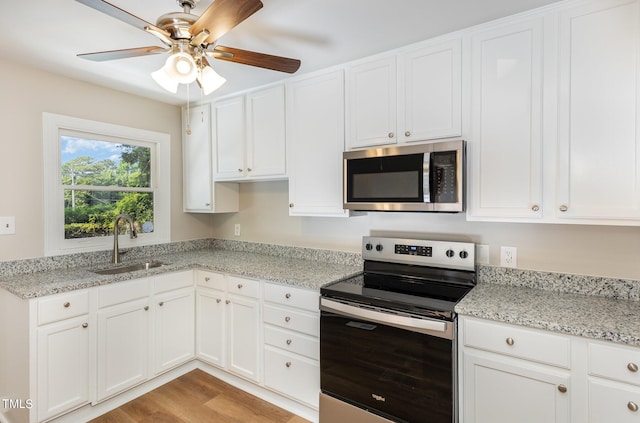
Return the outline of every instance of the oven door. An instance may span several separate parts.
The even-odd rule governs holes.
[[[384,417],[392,421],[411,422],[451,423],[456,421],[457,415],[455,404],[455,323],[386,313],[322,297],[321,303],[320,342],[321,389],[323,394]],[[322,407],[319,420],[324,421]]]

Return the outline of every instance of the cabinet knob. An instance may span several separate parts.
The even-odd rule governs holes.
[[[294,206],[293,202],[292,204],[291,202],[289,205],[289,208],[293,208]]]
[[[225,302],[226,304],[230,304],[230,300],[226,300]]]
[[[239,283],[238,285],[237,283],[237,288],[240,289],[244,288],[243,287],[243,284]]]
[[[161,308],[164,304],[165,303],[161,301],[160,303],[159,301],[159,306],[161,306]]]
[[[209,203],[205,203],[205,206],[208,207],[212,204]]]
[[[69,308],[70,306],[70,302],[66,302],[62,305],[66,308]]]
[[[388,134],[388,138],[392,139],[393,137],[394,139],[394,134],[393,132],[389,132]]]
[[[540,210],[540,209],[539,205],[535,204],[531,207],[532,212],[533,211],[536,212]]]
[[[513,346],[515,342],[513,338],[510,337],[506,339],[506,341],[507,345],[512,346]]]
[[[292,319],[288,316],[285,317],[285,322],[288,322]]]
[[[221,299],[218,298],[217,300],[216,298],[216,302],[219,303],[221,302]]]
[[[82,326],[82,328],[87,328],[88,327],[88,323],[83,323]]]
[[[252,168],[247,168],[247,171],[250,172],[252,171]]]
[[[243,169],[239,168],[238,167],[238,172],[243,172]]]
[[[287,368],[290,368],[292,364],[291,362],[286,362],[286,364],[285,364]]]
[[[144,309],[146,311],[150,310],[149,309],[149,306],[145,306]]]
[[[637,412],[638,410],[638,405],[635,403],[631,401],[629,401],[627,405],[628,409],[633,412]]]
[[[285,296],[286,299],[290,299],[291,298],[291,294],[290,293],[286,293]]]
[[[205,281],[208,282],[210,281],[210,277],[205,277]]]
[[[561,205],[559,208],[560,212],[566,212],[568,210],[568,206],[566,205]]]
[[[292,341],[291,339],[287,339],[286,342],[287,345],[291,345]]]
[[[634,363],[630,362],[629,364],[628,362],[627,368],[629,371],[634,372],[634,373],[638,371],[638,365]]]
[[[562,393],[566,393],[567,391],[567,387],[565,385],[561,384],[559,385],[558,386],[558,390]]]
[[[404,137],[409,137],[411,136],[411,132],[409,131],[405,131],[404,135],[406,136]]]

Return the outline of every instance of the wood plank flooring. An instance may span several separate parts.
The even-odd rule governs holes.
[[[222,423],[309,423],[308,421],[232,386],[200,370],[196,369],[174,380],[91,421],[90,423],[205,423],[209,422]]]

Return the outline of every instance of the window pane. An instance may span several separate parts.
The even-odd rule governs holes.
[[[135,187],[151,187],[151,148],[106,141],[102,141],[66,136],[60,136],[62,175],[61,183],[68,186],[77,185]]]
[[[153,193],[112,191],[77,190],[67,189],[64,192],[64,199],[65,239],[107,236],[112,236],[113,223],[118,214],[125,213],[132,217],[136,231],[143,233],[153,232]]]

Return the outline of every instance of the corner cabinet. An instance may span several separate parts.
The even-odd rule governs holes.
[[[343,209],[342,183],[342,155],[344,148],[344,70],[336,70],[297,80],[287,83],[286,122],[288,146],[289,180],[289,214],[293,216],[348,216],[349,212]]]
[[[208,103],[199,106],[182,108],[182,132],[183,140],[182,144],[183,158],[183,207],[185,212],[206,213],[216,213],[235,212],[239,211],[238,188],[237,184],[231,183],[213,183],[213,155],[211,125],[211,107]]]

